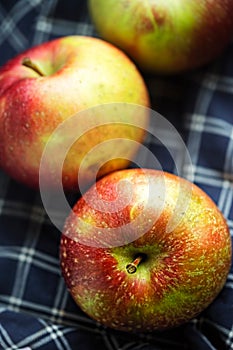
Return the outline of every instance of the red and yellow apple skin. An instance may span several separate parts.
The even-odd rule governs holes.
[[[191,0],[187,1],[183,0],[169,0],[165,1],[157,0],[111,0],[107,1],[103,0],[89,0],[89,7],[91,16],[100,36],[118,46],[130,55],[142,69],[148,71],[163,74],[172,74],[181,72],[199,67],[207,63],[217,57],[229,43],[232,37],[233,29],[233,0]]]
[[[14,179],[31,187],[38,188],[39,184],[39,170],[41,158],[44,148],[52,133],[61,123],[79,112],[97,105],[115,103],[125,103],[141,105],[146,107],[150,104],[147,88],[141,75],[135,65],[123,52],[112,45],[99,39],[81,36],[68,36],[44,43],[18,55],[0,68],[0,166]],[[96,144],[115,137],[129,138],[141,143],[144,136],[143,128],[148,124],[148,116],[144,115],[141,121],[142,129],[137,129],[123,125],[125,121],[133,124],[134,118],[130,116],[121,117],[122,126],[95,129],[85,135],[74,145],[65,162],[63,170],[63,178],[64,188],[70,190],[76,186],[78,169],[83,156]],[[125,150],[125,159],[115,159],[102,168],[102,175],[107,173],[111,170],[127,167],[132,155],[135,151],[132,147]],[[51,170],[62,145],[61,139],[59,145],[45,170],[44,178],[48,180],[48,188],[53,187],[57,179],[45,171]],[[89,166],[86,171],[84,181],[88,183],[93,180],[92,166],[102,164],[100,159],[91,159]],[[112,151],[110,147],[107,159],[112,159]],[[101,116],[96,116],[97,122],[101,124]],[[85,118],[79,122],[85,126]],[[30,61],[28,66],[24,61]]]
[[[196,316],[211,303],[224,286],[231,265],[231,240],[228,227],[223,216],[213,201],[200,188],[177,176],[150,169],[129,169],[112,173],[99,180],[95,187],[91,187],[82,198],[78,200],[66,222],[61,240],[60,255],[62,272],[71,295],[82,310],[95,320],[109,327],[125,331],[144,331],[162,330],[180,325]],[[161,186],[165,188],[164,206],[157,220],[152,219],[157,216],[161,202]],[[106,204],[117,203],[115,213],[112,206],[110,211],[104,210]],[[167,225],[170,219],[176,223],[170,232]],[[139,218],[136,226],[129,227],[135,218]],[[96,206],[100,198],[103,202],[100,210]],[[120,184],[125,185],[118,198]],[[177,205],[178,201],[184,205],[183,210]],[[151,197],[148,201],[148,183]],[[127,230],[121,229],[127,224]],[[146,230],[148,223],[150,228]]]

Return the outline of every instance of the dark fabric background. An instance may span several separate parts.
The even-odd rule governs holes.
[[[158,350],[163,349],[218,350],[233,349],[233,276],[231,271],[225,286],[219,296],[199,317],[176,329],[161,333],[131,335],[104,328],[84,315],[74,303],[67,291],[60,273],[58,254],[60,234],[49,220],[43,207],[39,192],[31,190],[11,180],[4,172],[0,172],[0,349],[14,350],[26,348],[46,350],[89,350],[98,348],[112,350]],[[221,57],[199,70],[180,76],[163,78],[150,75],[144,75],[150,93],[153,109],[159,112],[171,122],[183,138],[190,153],[194,170],[194,182],[208,193],[218,206],[226,218],[233,235],[233,53],[233,45],[230,45]],[[88,15],[86,0],[0,0],[0,64],[4,64],[8,59],[25,49],[45,41],[62,36],[73,34],[97,36]],[[173,171],[171,162],[165,157],[163,148],[151,138],[146,144],[158,157],[164,170]],[[188,178],[188,173],[184,171],[184,176]]]

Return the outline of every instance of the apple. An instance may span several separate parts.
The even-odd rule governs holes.
[[[115,44],[129,54],[139,66],[142,70],[163,74],[172,74],[182,72],[199,67],[209,62],[217,57],[229,43],[232,37],[233,29],[233,0],[188,0],[171,0],[167,1],[155,0],[146,1],[142,0],[89,0],[89,8],[91,17],[96,28],[101,37]]]
[[[56,159],[63,148],[71,130],[65,129],[66,123],[71,117],[95,106],[118,103],[125,104],[133,104],[147,107],[150,103],[147,88],[141,74],[128,56],[119,49],[108,43],[98,38],[74,35],[60,38],[43,43],[17,55],[0,68],[0,167],[17,181],[31,187],[38,189],[39,183],[39,173],[41,158],[46,145],[51,142],[51,136],[59,126],[64,124],[65,133],[54,144],[54,153],[40,174],[49,188],[56,187],[57,174],[54,170]],[[98,144],[114,138],[120,138],[124,140],[105,149],[105,157],[100,159],[100,155],[92,156],[86,163],[86,170],[82,181],[87,184],[94,180],[99,166],[100,168],[99,177],[113,170],[127,167],[132,155],[136,150],[136,143],[142,142],[144,135],[144,128],[147,124],[149,118],[147,113],[141,115],[141,128],[137,128],[133,125],[134,117],[132,113],[124,114],[119,119],[119,124],[111,125],[111,116],[108,125],[101,125],[103,117],[103,124],[107,124],[104,107],[95,117],[98,127],[88,130],[88,120],[84,112],[72,127],[77,128],[77,133],[86,128],[87,132],[71,146],[64,163],[62,171],[62,181],[66,190],[73,190],[77,185],[77,174],[83,158],[88,152]],[[118,146],[123,150],[124,158],[111,158]],[[123,141],[128,138],[135,141],[134,147],[129,148],[128,144]]]
[[[195,317],[212,302],[224,286],[231,265],[231,239],[226,221],[216,205],[205,192],[195,185],[179,176],[157,170],[137,168],[120,170],[107,175],[98,181],[77,201],[65,223],[60,246],[60,261],[62,274],[70,293],[79,307],[88,315],[105,326],[124,331],[146,331],[162,330],[177,326]]]

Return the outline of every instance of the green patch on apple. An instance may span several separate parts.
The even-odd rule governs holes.
[[[127,53],[137,64],[142,70],[160,74],[176,74],[200,67],[210,62],[215,59],[220,55],[230,42],[233,28],[233,19],[232,15],[233,7],[233,2],[229,0],[224,1],[220,0],[211,1],[207,0],[203,0],[199,1],[195,0],[169,0],[165,1],[157,0],[133,0],[129,1],[121,0],[89,0],[89,8],[92,20],[100,36],[106,40],[113,43]]]

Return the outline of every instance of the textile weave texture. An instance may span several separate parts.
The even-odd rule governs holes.
[[[39,192],[29,189],[9,178],[4,172],[0,170],[0,349],[9,350],[31,349],[48,350],[90,350],[98,348],[104,350],[179,350],[215,350],[233,349],[233,275],[231,270],[223,290],[210,306],[195,319],[178,328],[160,333],[142,334],[133,335],[108,329],[93,321],[78,308],[69,294],[62,278],[59,266],[59,249],[60,233],[48,218],[43,206]],[[215,202],[226,218],[233,236],[233,43],[219,58],[202,68],[179,76],[162,78],[154,75],[143,74],[150,93],[152,108],[164,116],[176,129],[182,137],[190,153],[194,171],[194,183],[203,189]],[[9,59],[26,49],[46,41],[66,35],[83,35],[98,36],[91,22],[85,0],[0,0],[0,64],[2,65]],[[173,166],[163,155],[163,148],[151,138],[147,138],[146,145],[158,158],[164,170],[173,171]],[[189,177],[184,168],[184,177]]]

